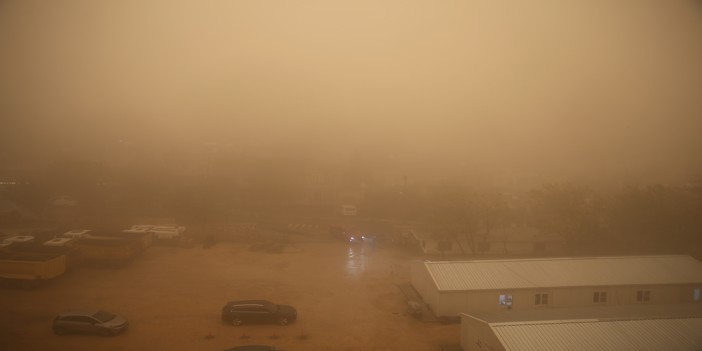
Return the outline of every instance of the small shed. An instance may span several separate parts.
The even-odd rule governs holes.
[[[460,250],[459,245],[455,240],[445,235],[439,235],[433,232],[422,230],[414,229],[409,232],[414,243],[420,249],[422,253],[429,255],[460,255],[465,253]]]
[[[639,304],[663,304],[700,302],[702,287],[702,263],[687,255],[662,255],[656,256],[591,257],[493,260],[445,261],[417,261],[412,265],[411,284],[437,317],[457,318],[459,313],[466,312],[536,309],[559,307],[588,307]]]

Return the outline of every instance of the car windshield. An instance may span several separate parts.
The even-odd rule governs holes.
[[[99,311],[93,315],[93,318],[97,319],[102,322],[106,322],[111,320],[115,318],[115,315],[105,311]]]

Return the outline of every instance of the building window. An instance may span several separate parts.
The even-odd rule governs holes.
[[[596,303],[606,303],[607,301],[607,292],[603,291],[597,291],[593,293],[593,302]]]
[[[549,295],[546,293],[542,293],[544,294],[535,294],[535,304],[538,305],[547,305],[549,302]]]
[[[701,289],[699,288],[695,288],[693,292],[693,300],[696,301],[700,301],[701,297]]]
[[[648,290],[641,290],[637,291],[636,301],[639,302],[646,302],[650,301],[650,291]]]
[[[504,305],[510,307],[512,306],[512,295],[506,294],[500,294],[499,299],[499,303],[500,305]]]

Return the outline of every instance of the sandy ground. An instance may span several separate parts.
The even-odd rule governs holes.
[[[77,268],[59,279],[35,290],[0,289],[0,350],[89,350],[93,351],[152,350],[221,350],[245,344],[268,344],[287,350],[440,350],[443,345],[458,345],[460,326],[424,323],[407,315],[405,299],[397,285],[409,282],[409,264],[412,257],[398,249],[309,238],[296,238],[280,253],[251,252],[249,244],[221,243],[209,248],[152,247],[124,269]],[[132,325],[126,333],[113,337],[81,335],[55,336],[50,329],[52,318],[61,311],[76,308],[100,308],[126,316]],[[263,325],[228,326],[220,321],[220,309],[227,300],[264,299],[295,306],[299,314],[298,322],[287,326]]]

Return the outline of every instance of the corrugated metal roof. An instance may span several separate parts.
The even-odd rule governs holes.
[[[607,257],[491,260],[423,262],[439,291],[490,290],[528,288],[626,285],[648,285],[702,283],[702,263],[689,256],[681,255],[659,256]]]
[[[491,328],[506,350],[513,351],[527,351],[596,350],[600,351],[641,350],[661,351],[666,350],[702,350],[702,317],[690,318],[650,319],[626,320],[578,320],[537,322],[495,323],[489,324]]]

